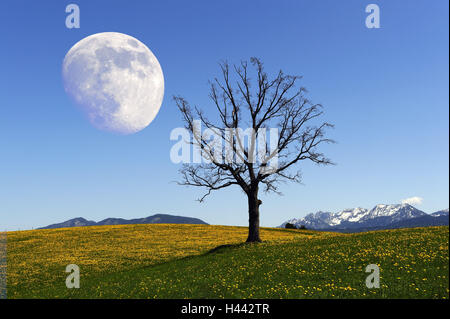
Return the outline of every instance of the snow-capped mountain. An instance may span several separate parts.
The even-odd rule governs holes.
[[[441,210],[431,214],[430,215],[434,217],[449,216],[449,209],[443,209],[445,210]]]
[[[308,214],[303,218],[288,220],[279,227],[283,227],[288,223],[294,224],[297,227],[303,225],[310,229],[319,229],[317,230],[330,229],[341,230],[369,228],[388,228],[389,225],[400,224],[405,221],[420,217],[431,216],[423,212],[408,204],[400,204],[388,205],[380,204],[369,210],[358,207],[359,208],[347,209],[336,213],[326,212],[320,212]],[[443,213],[441,211],[434,214]],[[448,217],[448,209],[447,214]]]

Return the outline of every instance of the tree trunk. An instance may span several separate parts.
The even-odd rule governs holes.
[[[249,220],[249,232],[247,242],[261,242],[259,232],[260,228],[259,213],[259,207],[262,203],[258,198],[258,189],[251,191],[248,195]]]

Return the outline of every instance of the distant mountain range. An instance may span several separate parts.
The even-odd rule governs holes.
[[[207,225],[207,223],[199,219],[195,218],[181,216],[177,216],[165,214],[158,214],[148,217],[128,220],[120,218],[108,218],[98,222],[87,220],[81,217],[68,220],[64,222],[50,225],[38,229],[53,229],[58,228],[77,227],[90,226],[113,225],[138,224],[202,224]]]
[[[374,230],[413,227],[421,227],[432,226],[449,225],[449,210],[447,209],[436,212],[432,214],[428,214],[408,204],[401,204],[389,205],[379,204],[370,210],[363,208],[346,209],[337,213],[325,212],[321,212],[311,213],[302,218],[296,219],[291,219],[283,223],[280,227],[284,227],[286,223],[290,223],[298,227],[302,225],[309,229],[338,231],[345,232],[356,232]]]

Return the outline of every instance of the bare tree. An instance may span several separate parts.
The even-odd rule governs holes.
[[[278,192],[279,182],[284,181],[300,182],[300,171],[294,169],[300,161],[308,160],[318,164],[329,165],[331,161],[318,151],[318,146],[324,143],[332,143],[331,139],[325,137],[325,129],[333,126],[325,122],[312,125],[313,120],[321,116],[323,112],[321,105],[312,103],[305,97],[306,89],[297,85],[300,76],[286,75],[280,70],[274,78],[270,80],[264,69],[263,64],[256,58],[251,58],[250,63],[254,68],[252,75],[255,79],[253,88],[250,76],[251,69],[245,60],[231,68],[227,62],[220,63],[221,78],[210,82],[210,96],[217,119],[211,122],[205,111],[197,107],[193,107],[182,97],[175,95],[174,99],[182,115],[186,128],[194,138],[190,142],[201,151],[202,157],[207,161],[197,164],[184,164],[181,170],[182,180],[179,184],[206,188],[206,193],[198,200],[202,201],[213,191],[237,184],[248,197],[249,229],[247,242],[260,242],[259,223],[259,208],[262,202],[258,197],[260,187],[266,192]],[[259,161],[255,160],[255,150],[266,128],[278,128],[277,140],[275,149],[270,149],[267,139],[263,137],[264,144]],[[226,146],[222,148],[212,144],[198,129],[196,121],[215,133],[235,155],[231,160]],[[250,138],[245,142],[240,134],[233,134],[241,127],[251,128]],[[278,164],[274,167],[268,163],[276,158]]]

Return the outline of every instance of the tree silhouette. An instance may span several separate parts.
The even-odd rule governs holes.
[[[206,193],[198,200],[203,201],[212,191],[219,190],[237,184],[248,197],[249,230],[247,242],[260,242],[259,222],[259,208],[262,203],[258,196],[261,187],[266,192],[278,192],[279,182],[284,181],[301,182],[300,170],[293,169],[302,161],[308,160],[318,164],[329,165],[331,161],[318,151],[318,146],[324,143],[333,143],[331,139],[325,137],[325,129],[333,126],[326,122],[313,125],[312,122],[323,114],[321,105],[312,103],[304,96],[307,92],[305,88],[297,85],[301,76],[285,75],[281,69],[273,79],[269,79],[260,60],[256,58],[250,58],[251,68],[245,60],[231,69],[227,62],[220,63],[221,78],[210,82],[210,95],[217,120],[211,121],[203,109],[192,107],[182,96],[174,96],[174,100],[182,114],[186,128],[193,137],[190,142],[200,151],[204,162],[196,164],[192,163],[184,164],[180,171],[183,179],[178,184],[206,188]],[[223,142],[222,144],[212,143],[208,137],[200,131],[196,122],[203,125]],[[270,136],[271,144],[267,141],[267,130],[273,128],[279,129],[275,143]],[[247,141],[242,133],[242,127],[251,129],[247,133]],[[250,75],[252,68],[255,79],[253,84]]]

